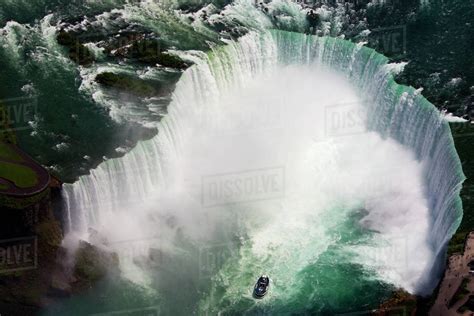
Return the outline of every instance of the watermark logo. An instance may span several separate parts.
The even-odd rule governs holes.
[[[196,112],[197,121],[204,127],[210,130],[211,134],[220,137],[230,137],[234,135],[239,135],[257,133],[268,131],[272,131],[285,128],[288,124],[287,120],[287,116],[285,112],[288,108],[289,100],[284,96],[282,97],[274,95],[254,93],[249,94],[239,95],[239,101],[231,100],[222,102],[219,108],[213,111],[203,108],[198,109]]]
[[[163,227],[157,229],[160,233],[153,236],[124,240],[114,240],[106,244],[112,252],[115,252],[119,257],[121,266],[129,266],[133,265],[149,271],[159,271],[174,274],[179,273],[179,271],[185,271],[189,270],[187,259],[189,255],[187,251],[179,247],[170,247],[170,241],[161,233]]]
[[[375,266],[379,269],[385,270],[389,270],[401,268],[408,266],[408,249],[407,240],[404,236],[400,236],[389,240],[386,244],[375,248],[371,256]]]
[[[262,169],[250,170],[240,172],[210,175],[202,177],[201,186],[201,191],[202,205],[205,207],[210,207],[229,204],[233,204],[273,199],[277,199],[284,196],[285,188],[285,171],[284,167],[274,167]]]
[[[384,27],[372,29],[369,37],[369,45],[374,48],[378,51],[388,56],[400,56],[406,54],[407,38],[407,31],[405,25],[399,25],[401,26]]]
[[[92,314],[89,316],[112,316],[116,315],[127,316],[156,316],[161,315],[160,312],[160,308],[157,306],[151,306],[153,307],[138,308],[114,311],[101,313]]]
[[[126,240],[111,241],[108,245],[112,251],[118,254],[122,265],[134,264],[142,267],[146,269],[158,269],[170,267],[172,263],[169,256],[163,251],[163,242],[159,235],[155,237],[141,238]]]
[[[0,130],[7,129],[14,131],[18,131],[30,129],[32,128],[31,124],[35,119],[35,117],[38,112],[38,107],[37,96],[31,97],[24,97],[12,98],[0,100]]]
[[[357,134],[366,132],[366,112],[361,103],[354,102],[352,103],[345,103],[337,104],[325,107],[325,134],[329,137],[333,137]]]
[[[216,274],[224,265],[227,260],[232,257],[233,259],[237,255],[238,249],[238,245],[230,242],[228,243],[220,243],[199,248],[199,278],[202,279],[209,278]]]
[[[0,241],[0,273],[5,273],[18,271],[31,270],[37,268],[37,239],[35,235],[31,237],[27,237],[3,240]]]

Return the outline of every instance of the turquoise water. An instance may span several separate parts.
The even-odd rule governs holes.
[[[296,276],[295,285],[296,289],[287,289],[292,295],[279,299],[273,294],[261,302],[256,302],[249,293],[238,294],[233,297],[222,298],[222,293],[226,292],[225,288],[213,287],[209,279],[198,279],[196,275],[190,278],[189,270],[196,268],[191,264],[187,265],[181,261],[174,261],[183,271],[186,276],[180,275],[179,270],[175,267],[165,275],[161,275],[157,270],[153,278],[152,288],[144,289],[129,282],[112,279],[98,285],[96,289],[84,295],[74,297],[55,306],[43,315],[85,315],[117,312],[128,313],[134,312],[138,315],[144,315],[148,312],[153,315],[150,311],[158,311],[164,315],[215,315],[219,312],[223,315],[329,315],[366,311],[377,307],[381,300],[388,299],[394,287],[374,278],[372,272],[360,265],[353,264],[343,248],[357,244],[363,244],[370,239],[370,233],[358,228],[357,221],[362,217],[361,213],[356,212],[334,228],[330,232],[338,241],[331,248],[322,253],[314,263],[305,267]],[[223,268],[221,274],[227,274],[235,257],[230,256],[228,265]],[[245,278],[242,285],[246,292],[250,292],[253,284],[245,284]],[[247,280],[253,280],[252,268],[248,265]],[[224,284],[234,284],[243,280],[229,279]],[[279,288],[278,278],[272,286],[272,292]],[[182,285],[180,291],[172,287],[175,282]]]
[[[90,96],[80,90],[79,71],[74,63],[66,57],[64,49],[56,43],[56,34],[55,19],[52,15],[45,18],[39,23],[32,26],[11,21],[2,29],[3,35],[0,39],[0,60],[2,71],[0,78],[0,93],[3,103],[7,105],[11,112],[18,111],[22,113],[22,104],[36,104],[28,113],[12,119],[17,126],[20,145],[55,174],[59,175],[66,181],[72,181],[79,173],[84,173],[105,155],[117,155],[114,149],[123,144],[133,144],[137,139],[147,134],[146,130],[136,124],[115,122],[110,118],[107,108],[98,105]]]

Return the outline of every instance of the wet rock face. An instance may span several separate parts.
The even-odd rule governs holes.
[[[109,276],[118,275],[119,273],[119,260],[117,254],[99,249],[99,248],[84,241],[80,241],[79,247],[75,255],[75,264],[71,287],[72,287],[72,292],[79,293],[92,287],[97,284],[97,282]]]
[[[98,37],[94,39],[100,42],[98,45],[102,48],[109,58],[114,59],[126,60],[132,62],[137,62],[153,66],[157,65],[177,69],[186,69],[191,65],[180,58],[167,52],[167,46],[155,35],[149,33],[123,32],[114,36],[103,35],[103,37]],[[61,30],[57,36],[58,43],[68,49],[68,54],[69,58],[78,64],[84,66],[89,66],[96,61],[94,55],[88,47],[86,47],[82,41],[85,39],[92,40],[88,37],[82,38],[80,34]]]
[[[101,250],[85,242],[81,241],[74,253],[63,247],[63,232],[60,222],[55,216],[52,206],[58,197],[61,186],[60,180],[56,180],[37,203],[23,208],[10,208],[0,205],[1,212],[0,219],[0,310],[7,315],[36,315],[41,310],[56,303],[60,300],[91,288],[99,281],[108,276],[116,276],[118,272],[118,259],[115,254]]]
[[[54,217],[51,210],[47,208],[39,209],[38,220],[32,227],[25,227],[21,232],[21,236],[17,230],[15,236],[10,236],[10,239],[1,239],[0,272],[1,277],[0,288],[0,306],[5,307],[2,311],[10,309],[14,310],[21,310],[24,305],[32,307],[25,311],[26,315],[50,303],[49,293],[52,277],[57,266],[56,260],[58,252],[63,237],[61,228],[59,223]]]
[[[191,65],[185,62],[180,58],[174,55],[167,53],[169,47],[157,36],[152,33],[122,32],[115,36],[107,39],[102,45],[105,51],[110,58],[116,58],[133,62],[137,62],[153,66],[157,65],[178,69],[185,69]]]
[[[185,69],[190,66],[180,58],[176,56],[166,53],[162,53],[160,52],[156,53],[152,51],[147,51],[142,54],[137,56],[137,60],[143,63],[153,65],[158,64],[166,67],[178,69]]]
[[[103,46],[108,55],[112,57],[129,58],[135,55],[139,55],[145,51],[150,51],[158,53],[161,52],[167,48],[164,43],[161,42],[158,37],[154,36],[152,33],[132,31],[125,31],[112,37],[107,38]]]
[[[105,72],[97,75],[95,80],[99,83],[106,87],[119,91],[124,91],[140,97],[148,97],[161,95],[165,95],[171,92],[169,88],[160,85],[156,83],[148,82],[144,80],[132,77],[122,74],[117,74],[109,72]]]
[[[75,34],[62,30],[57,34],[57,40],[59,44],[63,46],[68,50],[68,54],[69,58],[75,62],[80,65],[87,66],[91,65],[95,60],[93,55],[91,51],[78,40]]]

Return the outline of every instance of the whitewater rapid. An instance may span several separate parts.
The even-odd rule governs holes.
[[[224,47],[217,47],[203,60],[185,72],[177,85],[166,117],[160,121],[158,135],[150,140],[141,142],[124,157],[106,161],[71,185],[65,185],[64,192],[71,233],[118,251],[125,275],[135,281],[157,289],[165,297],[172,297],[173,281],[163,279],[163,273],[180,273],[200,286],[196,293],[180,300],[209,312],[243,312],[261,308],[268,311],[300,310],[333,311],[357,302],[358,284],[390,284],[413,293],[428,293],[435,284],[442,266],[446,244],[459,224],[462,213],[459,192],[463,177],[448,125],[436,109],[414,89],[396,84],[386,58],[372,50],[340,39],[273,31],[260,34],[252,33]],[[255,304],[250,298],[252,282],[261,273],[269,273],[275,286],[267,303]],[[151,264],[156,253],[168,260],[165,266]],[[341,301],[333,302],[333,291],[340,293]],[[377,301],[378,292],[374,291],[368,300]],[[359,281],[347,285],[347,276]]]

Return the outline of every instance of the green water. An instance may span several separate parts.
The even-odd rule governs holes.
[[[249,260],[255,256],[248,254],[248,241],[236,242],[216,275],[189,274],[194,269],[198,269],[197,262],[189,262],[193,256],[172,259],[174,267],[158,268],[152,273],[151,286],[145,288],[118,278],[109,278],[97,284],[90,290],[54,305],[41,315],[88,315],[95,314],[114,315],[114,313],[128,315],[314,315],[331,315],[358,312],[363,312],[377,308],[381,300],[389,298],[394,287],[373,278],[373,271],[368,270],[361,265],[351,263],[351,256],[346,248],[359,244],[366,244],[372,235],[356,223],[364,216],[364,211],[358,211],[348,208],[339,208],[333,212],[346,213],[338,223],[332,223],[333,217],[326,219],[332,222],[328,237],[333,241],[332,245],[321,253],[313,263],[307,265],[296,275],[284,270],[292,268],[285,266],[284,259],[271,268],[272,261],[264,262],[246,262],[240,261],[245,257]],[[260,269],[259,264],[266,264],[265,269],[273,275],[270,294],[262,301],[254,300],[251,295],[252,285],[248,283]],[[199,249],[194,248],[192,240],[180,242],[185,252],[199,256]],[[296,279],[285,279],[285,273],[292,275]],[[223,239],[228,238],[228,231],[222,231]],[[176,283],[181,284],[179,288],[175,287]],[[247,273],[242,273],[241,269],[245,269]],[[180,269],[187,272],[181,274]]]

